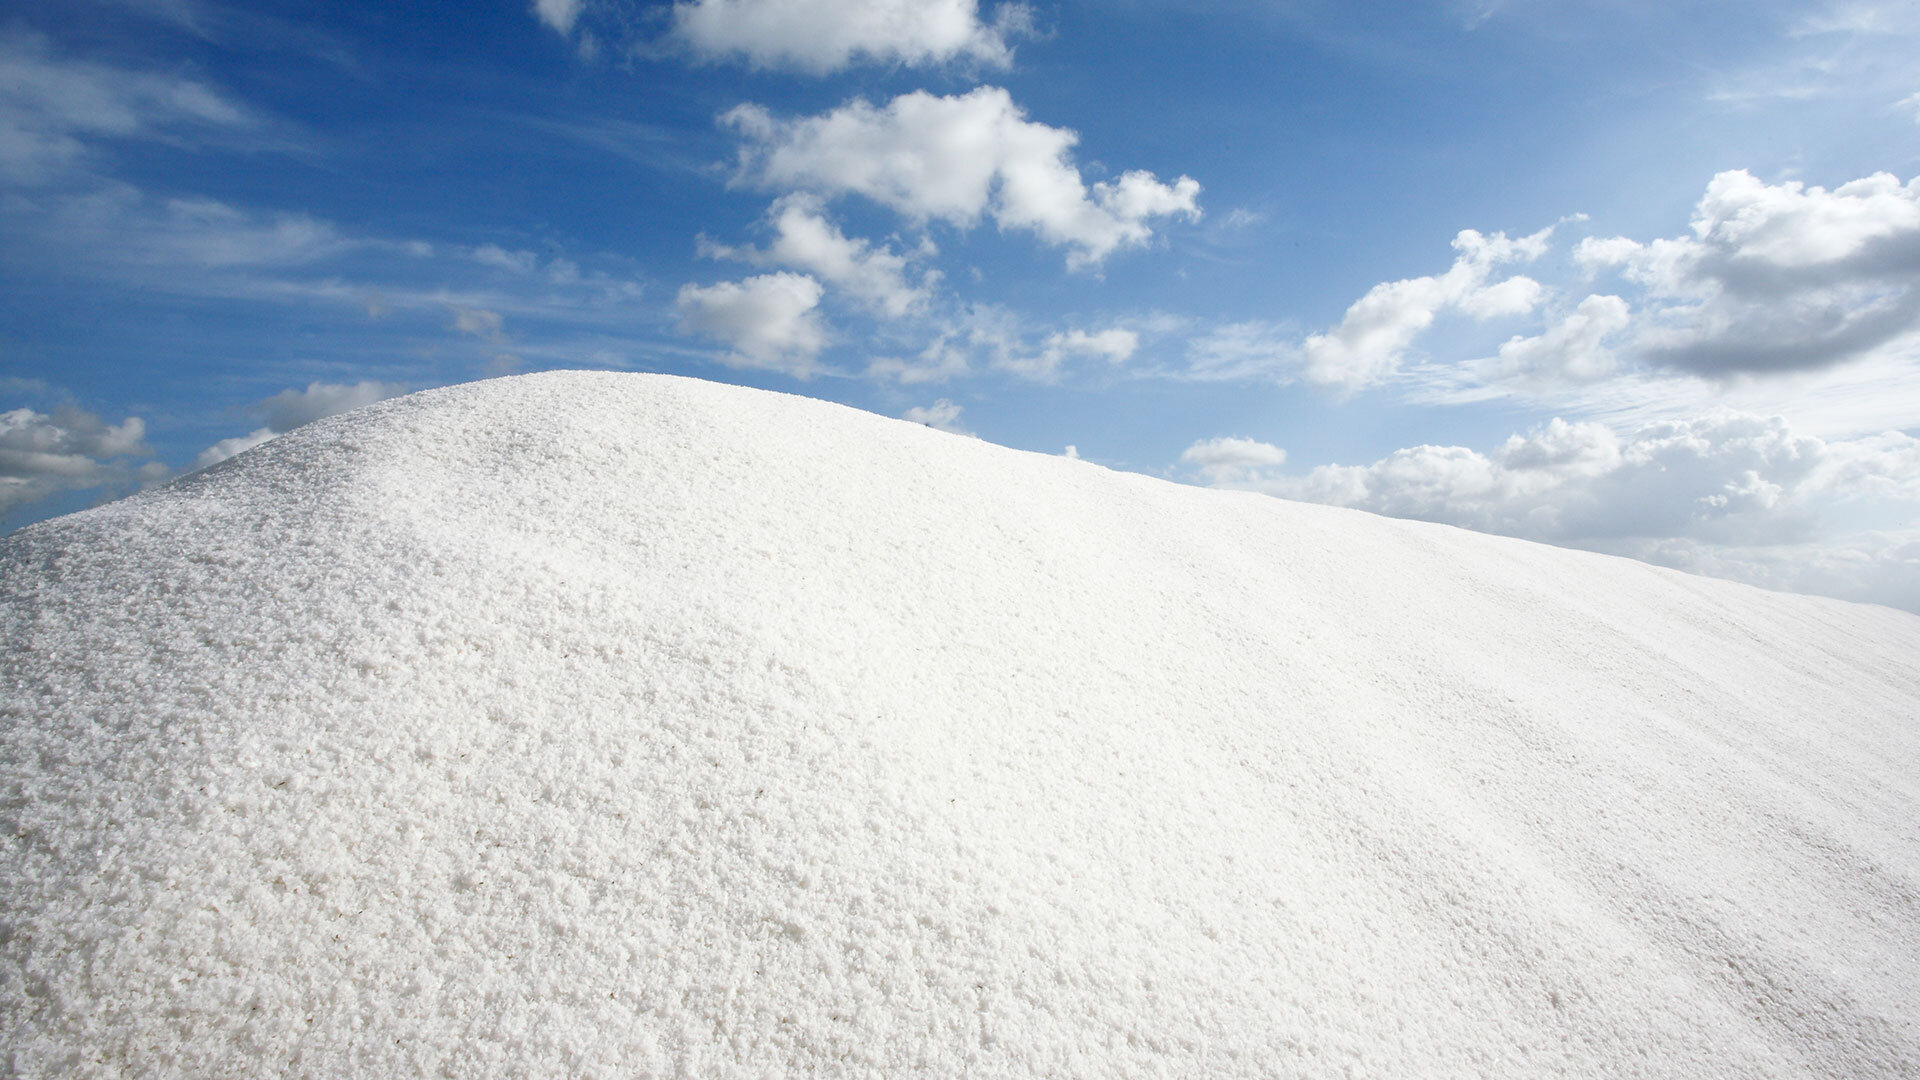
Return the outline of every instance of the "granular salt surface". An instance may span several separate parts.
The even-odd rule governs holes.
[[[1440,1077],[1915,1077],[1920,1059],[1920,617],[1887,609],[1767,592],[1605,557],[1261,496],[1201,490],[970,440],[812,400],[661,376],[554,372],[431,391],[314,424],[173,485],[0,539],[0,1059],[19,1077],[497,1076]]]

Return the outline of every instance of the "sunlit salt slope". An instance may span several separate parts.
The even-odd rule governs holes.
[[[1201,490],[985,444],[811,400],[660,376],[551,373],[431,391],[309,426],[169,488],[24,530],[0,543],[5,652],[0,681],[0,1036],[16,1076],[190,1076],[1732,1077],[1920,1076],[1920,617],[1684,576],[1631,562],[1265,497]]]

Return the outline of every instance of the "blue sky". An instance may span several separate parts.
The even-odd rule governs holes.
[[[161,481],[313,419],[399,392],[519,371],[574,366],[669,372],[796,392],[1153,475],[1461,524],[1786,588],[1920,608],[1920,61],[1920,13],[1911,4],[1075,2],[976,6],[963,0],[690,0],[676,5],[577,0],[476,4],[455,14],[386,4],[317,9],[175,0],[64,0],[0,14],[0,512],[8,529]]]

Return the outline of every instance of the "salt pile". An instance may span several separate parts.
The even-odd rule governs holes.
[[[811,400],[660,376],[551,373],[431,391],[312,425],[171,486],[0,540],[0,835],[0,1029],[15,1076],[1447,1076],[1912,1077],[1920,1059],[1920,618],[1891,610],[1766,592],[1600,556],[1252,495],[1201,490],[969,440]]]

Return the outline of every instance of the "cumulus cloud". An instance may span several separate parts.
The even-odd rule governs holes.
[[[261,416],[265,424],[245,435],[226,438],[201,451],[193,464],[195,469],[211,466],[301,426],[329,416],[347,412],[405,393],[408,388],[402,384],[364,380],[353,384],[339,384],[313,381],[304,389],[288,389],[255,403],[249,410]]]
[[[863,239],[847,237],[824,216],[820,199],[807,193],[795,193],[778,199],[769,210],[766,221],[775,238],[766,249],[726,246],[701,238],[700,251],[709,257],[741,260],[756,266],[782,266],[800,270],[843,290],[873,310],[889,318],[898,319],[925,308],[939,274],[928,271],[916,284],[909,281],[908,258]]]
[[[1906,184],[1883,172],[1831,189],[1792,182],[1769,186],[1743,170],[1716,174],[1694,212],[1691,235],[1643,244],[1623,237],[1591,238],[1578,245],[1576,257],[1590,268],[1617,268],[1625,280],[1642,288],[1646,296],[1631,338],[1636,351],[1647,364],[1710,376],[1817,368],[1850,360],[1920,327],[1920,177]]]
[[[928,65],[963,59],[1004,68],[1012,58],[1008,39],[1026,30],[1030,18],[1023,4],[1002,4],[991,24],[982,21],[976,0],[688,0],[673,7],[673,36],[697,54],[711,58],[738,57],[760,67],[796,69],[816,74],[828,73],[861,61],[885,64]],[[577,0],[540,0],[541,5],[577,8]],[[541,17],[560,29],[543,11]]]
[[[0,179],[34,184],[79,165],[86,156],[88,139],[176,138],[210,130],[252,128],[259,122],[251,113],[205,83],[171,73],[137,71],[54,56],[47,40],[37,35],[8,32],[0,35]]]
[[[732,350],[722,359],[731,365],[781,371],[804,379],[814,374],[814,360],[827,342],[827,333],[817,311],[824,289],[815,278],[785,271],[702,287],[689,284],[681,289],[676,300],[683,331],[712,337]]]
[[[0,413],[0,514],[63,490],[82,490],[146,478],[148,474],[130,459],[150,453],[144,442],[144,421],[134,416],[111,426],[90,412],[64,405],[47,414],[23,407]]]
[[[1488,382],[1519,378],[1589,381],[1608,376],[1616,370],[1616,356],[1606,343],[1631,323],[1631,309],[1624,299],[1613,295],[1591,295],[1538,336],[1515,336],[1501,346],[1496,356],[1470,363],[1477,376]]]
[[[269,427],[260,427],[245,435],[226,438],[219,441],[203,450],[197,455],[193,469],[203,469],[226,460],[276,437],[279,433]]]
[[[1920,440],[1896,431],[1861,439],[1825,440],[1797,433],[1783,419],[1725,412],[1708,416],[1649,424],[1624,435],[1598,423],[1555,420],[1485,453],[1466,447],[1427,445],[1405,448],[1367,465],[1322,465],[1302,475],[1279,475],[1240,439],[1197,443],[1180,459],[1212,483],[1630,556],[1768,585],[1889,603],[1920,597],[1920,564],[1896,554],[1918,539],[1910,526],[1920,508]]]
[[[1464,229],[1452,242],[1458,256],[1445,273],[1377,284],[1347,309],[1339,325],[1304,337],[1284,324],[1257,319],[1215,326],[1189,339],[1182,378],[1210,381],[1269,380],[1284,383],[1300,380],[1349,392],[1382,382],[1398,373],[1410,347],[1438,316],[1451,310],[1481,320],[1532,312],[1547,294],[1543,285],[1526,275],[1495,276],[1503,264],[1533,261],[1546,251],[1553,226],[1519,238]],[[1514,340],[1507,351],[1506,363],[1540,365],[1557,339],[1551,332],[1545,341]],[[1558,337],[1578,338],[1584,322],[1604,321],[1604,313],[1590,309],[1558,332]]]
[[[1347,309],[1340,325],[1306,338],[1300,347],[1303,378],[1314,383],[1353,391],[1381,381],[1397,372],[1406,350],[1442,311],[1455,310],[1480,320],[1532,311],[1545,290],[1531,278],[1517,275],[1491,281],[1495,268],[1506,263],[1532,261],[1545,252],[1551,228],[1523,237],[1510,239],[1503,232],[1487,236],[1470,229],[1458,233],[1452,245],[1459,254],[1446,273],[1378,284]]]
[[[274,432],[283,433],[322,418],[350,411],[405,393],[408,389],[403,384],[365,380],[351,384],[338,384],[313,381],[304,389],[287,389],[260,402],[255,408]]]
[[[1208,484],[1216,486],[1241,486],[1264,478],[1264,470],[1278,468],[1284,464],[1287,455],[1283,449],[1264,442],[1238,437],[1223,437],[1195,442],[1181,454],[1179,461],[1195,470]]]
[[[919,406],[911,408],[904,414],[904,419],[955,434],[968,435],[973,434],[958,423],[962,407],[943,397],[929,406]]]
[[[1151,220],[1173,217],[1199,219],[1199,183],[1184,175],[1168,185],[1144,170],[1125,173],[1116,181],[1086,184],[1069,153],[1079,138],[1073,131],[1029,121],[1004,89],[983,86],[963,95],[939,96],[916,90],[879,107],[860,99],[821,115],[784,121],[757,105],[739,105],[721,119],[744,138],[736,182],[787,190],[807,190],[828,198],[857,193],[917,221],[941,221],[964,229],[989,216],[1002,230],[1029,231],[1048,243],[1066,248],[1070,267],[1095,265],[1119,248],[1145,244],[1153,234]]]
[[[1783,420],[1728,413],[1709,418],[1651,424],[1624,438],[1599,423],[1555,421],[1525,435],[1515,435],[1489,456],[1458,446],[1421,446],[1402,450],[1369,466],[1322,466],[1296,484],[1297,493],[1316,500],[1555,542],[1577,542],[1608,538],[1687,537],[1720,541],[1765,538],[1779,543],[1802,538],[1811,526],[1811,502],[1827,493],[1832,454],[1822,440],[1794,434]]]

